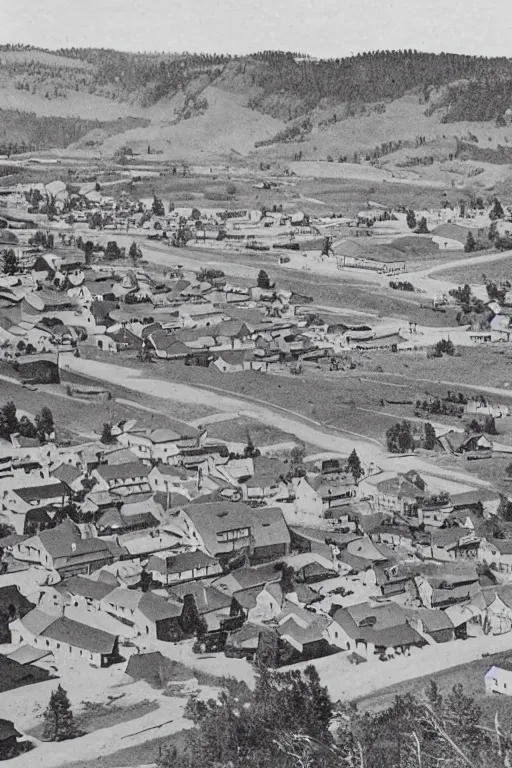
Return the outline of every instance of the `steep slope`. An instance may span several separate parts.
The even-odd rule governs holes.
[[[512,142],[512,59],[429,54],[412,51],[375,52],[337,60],[315,60],[303,55],[270,51],[243,57],[199,54],[133,54],[111,50],[74,49],[49,52],[17,46],[0,46],[0,121],[0,139],[15,152],[19,150],[19,119],[11,110],[29,111],[35,148],[71,146],[76,152],[91,148],[107,156],[126,144],[136,152],[146,152],[148,145],[167,159],[222,158],[234,151],[242,155],[289,162],[295,160],[362,160],[412,169],[410,173],[424,176],[430,166],[453,161],[464,141],[465,158],[494,163],[509,163],[506,145]],[[50,121],[34,127],[38,117],[101,121],[94,124],[79,122],[55,132]],[[146,121],[131,126],[128,117]],[[117,127],[111,122],[122,118]]]
[[[284,122],[249,109],[245,104],[246,97],[209,86],[202,92],[202,96],[207,102],[207,108],[204,113],[173,124],[167,123],[163,117],[146,128],[137,129],[113,136],[104,142],[101,149],[103,154],[110,155],[121,146],[126,144],[132,147],[135,152],[145,152],[148,144],[155,150],[172,159],[180,158],[191,160],[203,156],[212,158],[216,156],[230,154],[233,150],[240,155],[246,155],[253,150],[256,141],[273,136],[284,128]]]

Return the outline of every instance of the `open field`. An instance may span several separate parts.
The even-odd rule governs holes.
[[[112,400],[89,402],[66,396],[66,382],[91,385],[91,381],[65,372],[62,385],[41,385],[35,390],[30,390],[16,383],[0,379],[0,404],[12,400],[19,410],[34,415],[40,411],[43,406],[49,407],[53,414],[57,428],[64,430],[79,440],[90,439],[100,435],[104,423],[133,419],[137,421],[138,426],[150,428],[155,426],[155,417],[149,409],[154,406],[150,399],[137,393],[108,385],[104,387],[112,393]],[[158,400],[159,414],[158,424],[179,430],[187,420],[211,413],[210,409],[200,405],[196,408],[185,406],[175,413],[171,413],[168,405]],[[123,398],[123,395],[136,405],[117,402],[116,398]]]
[[[261,400],[283,408],[290,408],[298,414],[315,420],[327,427],[332,427],[383,442],[386,430],[405,414],[389,415],[389,405],[381,406],[380,399],[405,400],[423,399],[430,387],[421,382],[408,382],[400,378],[381,377],[358,369],[349,373],[332,373],[323,368],[306,367],[303,375],[297,377],[285,372],[281,374],[270,374],[248,371],[228,375],[222,374],[215,368],[185,366],[181,361],[171,362],[160,361],[153,364],[148,372],[151,377],[170,382],[210,388],[221,393]],[[208,434],[227,440],[246,440],[246,427],[239,427],[234,420],[210,425]],[[120,355],[115,364],[140,370],[140,363],[134,355]],[[90,358],[112,363],[112,358],[104,353],[95,352]],[[280,441],[294,439],[278,430],[272,435]],[[446,394],[447,387],[439,387],[439,394]],[[266,432],[265,442],[270,442]]]
[[[466,385],[510,389],[510,395],[503,394],[507,399],[512,398],[512,347],[508,345],[480,345],[476,347],[461,347],[456,356],[428,359],[424,353],[407,353],[390,354],[383,352],[366,353],[369,370],[378,371],[411,380],[425,380],[426,384],[450,382],[449,390]],[[498,398],[492,397],[493,402]],[[397,382],[402,383],[398,377]]]
[[[507,280],[512,281],[512,257],[510,258],[497,260],[494,262],[488,262],[484,264],[466,265],[447,270],[440,273],[440,277],[461,284],[468,284],[472,285],[484,282],[483,274],[490,281],[498,282]]]
[[[235,419],[208,424],[207,428],[209,437],[216,438],[228,442],[247,443],[249,435],[255,446],[264,446],[286,442],[297,442],[295,436],[284,432],[278,429],[265,424],[261,423],[254,419],[243,416],[240,416]]]
[[[411,693],[420,698],[433,680],[439,687],[440,693],[445,695],[451,692],[453,686],[459,684],[463,686],[465,694],[474,697],[481,708],[483,717],[483,724],[493,726],[496,712],[498,713],[502,727],[508,730],[512,719],[512,698],[507,696],[494,695],[485,695],[484,676],[491,666],[503,660],[510,658],[510,652],[496,654],[433,674],[407,681],[389,687],[356,701],[360,711],[370,711],[374,712],[389,707],[393,702],[396,696]],[[442,645],[439,650],[442,654]]]

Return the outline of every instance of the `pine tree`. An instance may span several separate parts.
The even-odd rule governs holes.
[[[137,245],[135,241],[133,241],[129,249],[129,257],[135,267],[138,261],[142,258],[142,254],[140,249]]]
[[[54,422],[53,415],[50,409],[46,406],[41,409],[40,413],[36,415],[35,422],[38,436],[41,442],[45,442],[48,436],[54,432]]]
[[[435,429],[430,422],[426,422],[424,429],[424,448],[427,450],[434,450],[436,443],[436,433]]]
[[[33,438],[37,437],[37,430],[34,424],[30,420],[27,416],[22,416],[20,420],[19,419],[18,431],[21,436],[28,438]]]
[[[17,432],[19,426],[16,414],[16,406],[12,401],[8,401],[0,410],[0,436],[6,439],[9,439],[11,435]]]
[[[414,211],[410,208],[407,212],[406,217],[406,221],[409,228],[413,230],[415,229],[417,225],[416,218]]]
[[[44,714],[44,726],[43,739],[47,741],[61,741],[73,738],[79,735],[66,691],[59,684],[56,690],[52,692],[48,706]]]
[[[466,253],[470,253],[475,251],[476,247],[476,243],[473,235],[471,231],[469,231],[467,237],[464,249]]]
[[[266,271],[260,270],[257,280],[257,286],[261,289],[268,290],[270,287],[270,282],[269,277]]]
[[[361,463],[358,455],[355,449],[354,449],[349,456],[347,461],[348,467],[352,474],[356,482],[359,480],[363,473]]]
[[[425,217],[422,217],[415,231],[416,234],[428,234],[429,232],[426,219]]]
[[[18,260],[13,249],[9,249],[4,252],[3,261],[3,268],[4,274],[12,276],[16,274],[18,270]]]
[[[112,433],[112,429],[111,424],[104,422],[101,435],[100,440],[103,444],[110,444],[116,441]]]

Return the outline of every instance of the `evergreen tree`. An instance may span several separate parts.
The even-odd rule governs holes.
[[[100,440],[103,444],[110,444],[115,442],[115,438],[112,433],[112,427],[110,423],[104,423],[103,426],[101,435]]]
[[[405,420],[400,423],[398,423],[388,429],[386,433],[386,442],[388,450],[392,453],[406,453],[414,450],[415,444],[411,424]]]
[[[276,631],[269,629],[263,628],[259,636],[255,659],[255,664],[258,669],[274,668],[278,666],[279,660],[279,638]]]
[[[8,401],[0,410],[0,436],[5,439],[9,439],[11,435],[17,432],[19,426],[16,414],[16,406],[12,401]]]
[[[266,290],[270,289],[270,282],[269,277],[266,271],[260,270],[257,280],[257,286],[262,289]]]
[[[114,261],[122,258],[123,254],[116,241],[108,241],[105,253],[105,259]]]
[[[29,438],[37,438],[37,430],[35,426],[25,414],[19,421],[18,430],[19,434],[24,437]]]
[[[498,434],[494,417],[492,415],[488,415],[485,420],[484,426],[484,430],[486,433],[494,436]]]
[[[359,480],[363,473],[361,463],[358,455],[355,449],[351,453],[348,458],[348,467],[352,474],[356,482]]]
[[[142,253],[140,249],[135,241],[133,241],[129,249],[129,257],[134,267],[135,267],[142,257]]]
[[[56,690],[52,692],[48,706],[44,714],[44,726],[43,739],[47,741],[61,741],[73,738],[79,735],[74,720],[74,718],[66,691],[59,684]]]
[[[180,626],[184,634],[189,637],[194,636],[203,636],[207,631],[207,627],[206,623],[199,614],[194,596],[191,594],[185,596],[183,600],[183,607],[180,619]]]
[[[429,232],[426,219],[425,217],[422,217],[416,229],[415,230],[416,234],[428,234]]]
[[[464,248],[465,252],[467,253],[471,253],[475,251],[476,249],[476,243],[473,235],[471,231],[469,231],[467,236],[466,241]]]
[[[94,250],[94,243],[89,240],[84,243],[84,253],[85,263],[87,267],[92,263]]]
[[[495,196],[493,203],[489,216],[492,221],[503,218],[504,214],[503,208],[499,199]]]
[[[416,218],[414,211],[410,208],[407,212],[406,217],[406,221],[409,228],[413,230],[415,229],[417,225]]]
[[[155,216],[165,216],[165,211],[164,206],[162,200],[160,199],[154,193],[152,204],[152,211]]]
[[[435,429],[430,422],[426,422],[424,429],[424,448],[427,450],[434,450],[436,446],[436,433]]]
[[[43,407],[40,412],[35,416],[35,423],[38,436],[41,442],[45,442],[48,436],[50,436],[54,431],[54,421],[52,411],[47,407]]]
[[[12,276],[18,272],[19,265],[18,264],[18,260],[13,249],[9,249],[4,251],[3,260],[3,268],[4,274]]]

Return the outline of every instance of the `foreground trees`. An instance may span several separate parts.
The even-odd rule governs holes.
[[[498,722],[491,729],[482,721],[481,710],[472,697],[467,695],[461,685],[455,685],[447,695],[442,695],[434,681],[422,694],[398,696],[390,707],[376,712],[360,713],[355,705],[333,704],[327,691],[321,684],[315,667],[309,666],[303,671],[279,673],[260,668],[254,692],[235,680],[222,680],[223,690],[219,700],[206,702],[191,698],[184,714],[195,722],[195,728],[187,732],[187,745],[181,753],[174,747],[160,754],[158,768],[332,768],[504,768],[510,765],[511,741]]]

